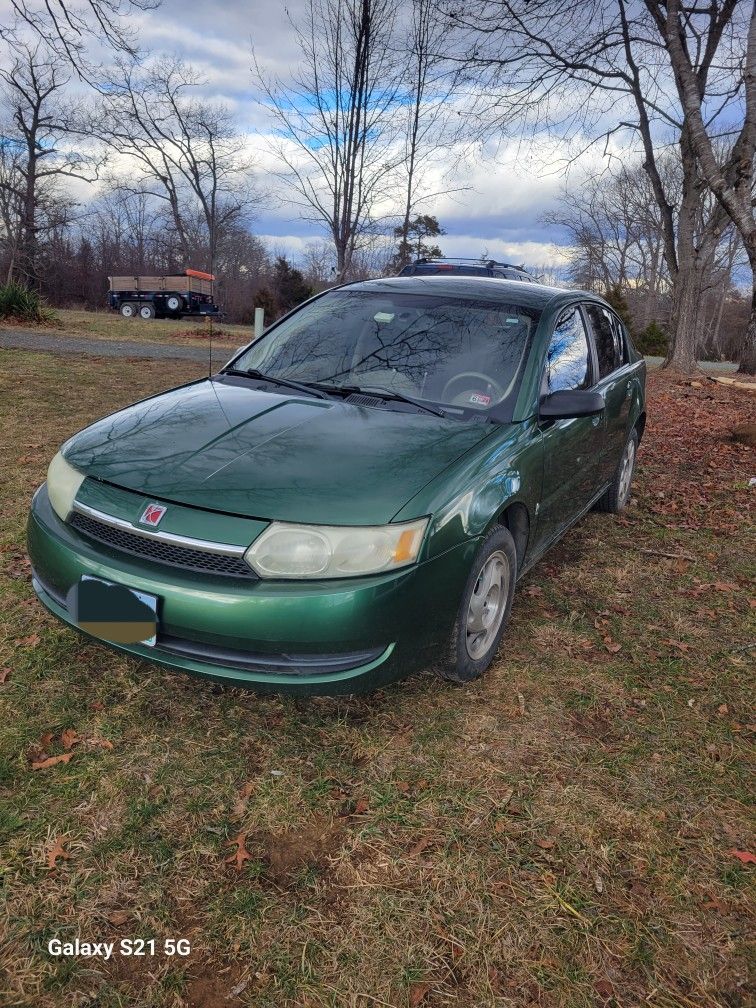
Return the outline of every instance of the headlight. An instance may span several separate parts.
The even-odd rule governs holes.
[[[336,578],[364,575],[397,569],[412,563],[417,559],[428,519],[424,518],[410,523],[373,527],[312,526],[273,522],[246,551],[245,560],[261,577],[293,579]]]
[[[61,520],[66,521],[70,515],[75,497],[86,476],[77,470],[64,459],[59,451],[52,460],[48,468],[47,477],[47,491],[51,506]]]

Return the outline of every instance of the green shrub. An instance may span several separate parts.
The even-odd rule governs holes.
[[[614,284],[605,295],[605,299],[612,307],[630,332],[634,333],[634,328],[628,304],[620,284]]]
[[[10,282],[0,287],[0,318],[17,320],[39,324],[55,324],[59,322],[58,316],[42,299],[37,292],[15,282]]]
[[[634,343],[639,352],[645,355],[656,356],[666,356],[668,349],[668,336],[660,325],[654,321],[649,324],[646,328],[635,336]]]

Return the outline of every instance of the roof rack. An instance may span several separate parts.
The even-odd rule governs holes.
[[[419,265],[448,262],[449,263],[472,263],[489,268],[500,267],[515,269],[525,271],[524,265],[517,265],[494,260],[495,259],[484,259],[480,257],[473,258],[455,257],[443,257],[425,257],[416,259],[413,265]]]

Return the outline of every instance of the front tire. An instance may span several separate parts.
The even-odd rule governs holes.
[[[134,304],[128,302],[121,305],[120,310],[120,314],[125,318],[132,318],[136,317],[137,312]]]
[[[611,484],[605,493],[594,506],[597,511],[608,513],[620,513],[626,508],[631,496],[631,488],[637,455],[639,439],[637,429],[633,428],[629,435]]]
[[[444,678],[457,683],[467,683],[482,675],[494,659],[508,623],[517,576],[517,561],[515,544],[510,532],[502,526],[497,526],[487,535],[474,559],[463,593],[445,661],[440,665],[439,672]]]

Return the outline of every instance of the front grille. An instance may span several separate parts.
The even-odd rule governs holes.
[[[74,512],[68,523],[82,535],[105,545],[112,549],[174,567],[216,575],[257,580],[257,576],[242,558],[190,548],[131,533],[104,523],[78,512]]]
[[[385,649],[381,647],[351,653],[333,654],[268,654],[248,652],[185,638],[180,638],[158,633],[157,651],[164,651],[199,662],[252,672],[298,676],[334,674],[351,670],[379,658]]]

